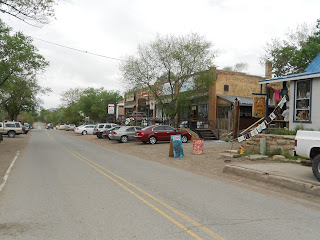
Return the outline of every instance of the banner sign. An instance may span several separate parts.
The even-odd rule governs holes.
[[[203,146],[204,140],[202,139],[194,139],[193,142],[193,154],[202,154],[203,152]]]
[[[282,109],[284,105],[288,100],[286,94],[281,100],[277,106],[271,114],[261,123],[256,127],[254,128],[248,133],[239,137],[238,136],[238,141],[241,142],[245,140],[251,139],[250,138],[255,136],[260,133],[268,127],[266,126],[276,118],[276,116],[275,112],[277,109],[278,108]]]
[[[108,104],[108,114],[114,114],[115,113],[114,108],[115,110],[115,105],[113,104]]]
[[[170,145],[170,149],[169,156],[173,156],[171,154],[173,150],[173,154],[174,158],[183,158],[184,156],[184,154],[182,144],[181,135],[172,135],[171,138]]]

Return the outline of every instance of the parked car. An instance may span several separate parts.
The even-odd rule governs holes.
[[[103,138],[103,134],[105,131],[114,127],[118,125],[114,123],[98,123],[95,127],[95,128],[93,132],[93,134],[97,136],[99,138]]]
[[[142,129],[141,127],[137,126],[123,126],[118,129],[119,130],[114,130],[109,134],[109,138],[112,140],[116,140],[122,143],[125,143],[129,141],[130,140],[134,140],[135,132]]]
[[[22,126],[20,122],[0,122],[0,133],[2,133],[4,135],[8,135],[8,137],[12,138],[16,136],[16,135],[23,134],[23,131]]]
[[[79,133],[83,135],[91,134],[92,136],[93,132],[94,128],[95,128],[95,124],[85,124],[87,125],[83,125],[75,128],[75,133]]]
[[[75,128],[76,127],[75,124],[70,124],[66,125],[66,126],[65,130],[68,131],[72,130],[72,132]]]
[[[22,126],[23,130],[23,134],[27,134],[29,131],[29,124],[28,123],[24,123]]]
[[[295,139],[295,146],[294,155],[303,157],[312,159],[312,170],[315,177],[319,182],[320,180],[320,131],[310,131],[298,130]]]
[[[60,124],[59,130],[60,129],[61,130],[65,130],[66,128],[66,124]]]
[[[187,141],[191,139],[191,134],[185,131],[178,130],[170,126],[166,125],[153,125],[136,132],[135,137],[136,140],[140,140],[144,143],[148,143],[153,144],[157,143],[157,141],[170,141],[171,134],[172,135],[181,135],[181,139],[183,143],[189,142]]]
[[[112,128],[111,128],[105,131],[102,136],[105,140],[107,137],[110,141],[111,140],[109,136],[110,133],[115,130],[117,130],[122,126],[117,126]]]

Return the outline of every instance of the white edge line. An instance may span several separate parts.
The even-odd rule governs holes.
[[[0,192],[1,192],[5,185],[9,175],[14,164],[19,155],[20,151],[17,151],[16,155],[13,160],[8,169],[7,170],[7,171],[4,177],[3,178],[3,182],[0,186]]]

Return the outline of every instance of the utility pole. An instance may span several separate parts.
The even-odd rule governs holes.
[[[234,105],[234,114],[233,131],[233,139],[237,138],[238,136],[238,132],[239,128],[238,130],[239,122],[239,116],[240,110],[239,101],[236,97]]]

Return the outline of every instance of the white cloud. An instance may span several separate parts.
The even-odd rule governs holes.
[[[215,62],[218,67],[232,66],[237,63],[242,62],[249,63],[248,74],[264,76],[264,67],[259,65],[259,59],[263,52],[263,45],[272,38],[283,36],[288,28],[295,28],[297,24],[308,23],[316,23],[316,19],[319,18],[320,0],[271,0],[267,1],[245,0],[241,1],[233,0],[201,0],[197,1],[185,0],[164,0],[160,1],[136,0],[108,1],[98,0],[94,1],[78,0],[74,1],[60,2],[56,10],[57,19],[40,29],[29,26],[22,22],[8,16],[3,16],[5,21],[16,30],[21,30],[27,35],[82,50],[116,58],[134,54],[139,43],[146,42],[154,39],[157,33],[161,35],[170,34],[186,34],[194,31],[204,36],[213,43],[215,48],[221,51]],[[59,93],[73,87],[103,87],[109,90],[123,90],[119,80],[119,61],[98,57],[49,44],[38,40],[33,41],[41,53],[50,62],[50,66],[45,74],[40,76],[40,83],[44,86],[52,88],[53,92],[48,96],[43,96],[45,108],[57,107],[60,103]]]

